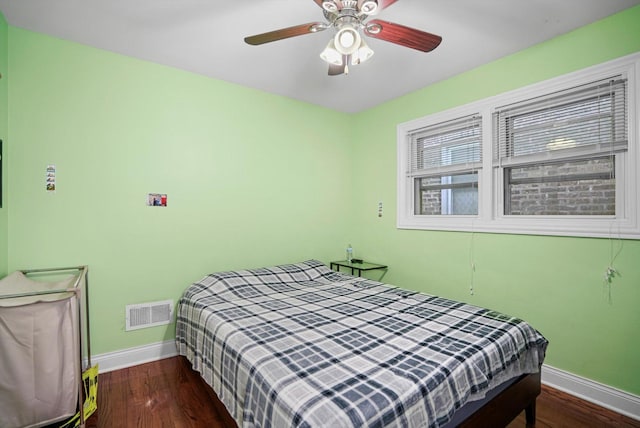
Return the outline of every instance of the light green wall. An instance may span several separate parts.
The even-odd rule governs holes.
[[[358,233],[353,246],[363,258],[391,265],[384,281],[504,311],[528,320],[550,340],[546,364],[640,395],[640,285],[640,241],[489,234],[396,230],[396,126],[400,123],[583,68],[640,50],[640,7],[635,7],[617,15],[423,89],[355,116],[353,166],[355,187],[353,214]],[[622,273],[612,284],[610,292],[603,284],[603,275],[612,255],[622,246],[614,266]],[[470,262],[472,256],[476,263],[475,294],[470,296],[471,273]],[[376,212],[378,200],[384,202],[384,217],[378,218]]]
[[[92,350],[98,354],[173,338],[175,325],[124,333],[125,305],[179,297],[183,289],[206,274],[225,269],[254,267],[317,258],[326,262],[343,252],[348,201],[350,124],[346,115],[273,95],[10,27],[10,138],[10,173],[9,266],[11,270],[88,264],[90,271]],[[45,169],[49,163],[57,166],[57,193],[45,192]],[[144,206],[149,192],[168,193],[168,208]]]
[[[0,119],[0,138],[3,142],[3,152],[6,152],[8,143],[7,139],[8,131],[8,61],[8,25],[2,13],[0,13]],[[0,193],[2,193],[2,207],[0,207],[0,278],[4,277],[8,272],[8,222],[7,187],[7,179],[8,175],[6,169],[7,157],[0,161],[3,163],[2,180],[2,189],[0,189]]]

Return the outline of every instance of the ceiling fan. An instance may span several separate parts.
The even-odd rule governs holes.
[[[297,36],[323,31],[333,27],[336,31],[335,35],[329,42],[326,48],[321,52],[320,57],[329,64],[329,75],[349,74],[349,65],[359,64],[369,59],[374,53],[366,44],[359,31],[368,36],[425,52],[429,52],[437,47],[443,39],[439,36],[401,25],[377,19],[366,21],[370,17],[398,0],[314,0],[322,9],[327,22],[312,22],[251,36],[244,38],[245,42],[251,45],[258,45]]]

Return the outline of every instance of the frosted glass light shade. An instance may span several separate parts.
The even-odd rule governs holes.
[[[328,63],[336,65],[343,65],[343,55],[337,50],[333,39],[331,39],[328,44],[326,48],[319,54],[321,58]]]
[[[350,55],[354,53],[359,47],[361,42],[361,37],[358,31],[354,28],[350,26],[344,26],[335,34],[334,41],[335,49],[339,52],[344,55]]]
[[[360,46],[355,53],[351,56],[351,62],[353,65],[362,63],[366,61],[374,55],[374,51],[368,47],[364,41],[365,40],[361,40]]]

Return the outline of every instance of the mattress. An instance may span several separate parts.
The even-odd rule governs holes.
[[[214,273],[189,286],[179,301],[177,313],[176,340],[179,353],[185,356],[213,389],[240,427],[318,426],[347,427],[419,426],[436,427],[446,425],[460,408],[470,402],[481,399],[493,388],[522,374],[539,372],[548,342],[538,331],[522,320],[491,310],[332,271],[320,261],[310,260],[305,262],[257,269]]]

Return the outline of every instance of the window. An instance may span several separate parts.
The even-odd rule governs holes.
[[[479,116],[469,116],[449,122],[439,123],[420,129],[410,135],[411,154],[408,176],[412,178],[415,186],[415,198],[414,215],[444,215],[477,214],[478,170],[482,167],[481,148],[481,125]]]
[[[611,216],[615,215],[615,178],[614,157],[599,157],[599,158],[540,163],[526,166],[504,168],[504,215],[539,215],[543,216],[556,215]]]
[[[502,169],[504,174],[503,215],[549,215],[612,216],[616,214],[615,203],[615,161],[618,154],[627,152],[627,80],[620,75],[604,80],[516,103],[510,106],[497,108],[494,114],[494,168]]]
[[[637,123],[638,99],[637,77],[640,67],[640,53],[615,61],[478,102],[398,125],[398,228],[407,228],[582,236],[618,236],[640,239],[640,187],[638,183],[640,163]]]

